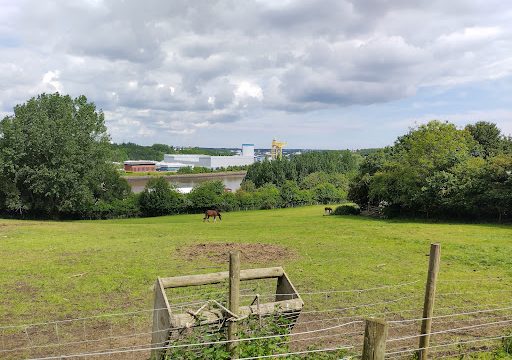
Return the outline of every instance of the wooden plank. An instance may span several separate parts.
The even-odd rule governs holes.
[[[229,261],[229,311],[236,316],[238,316],[239,310],[240,288],[240,251],[230,252]],[[238,359],[238,343],[234,340],[237,340],[237,332],[238,327],[236,321],[228,321],[228,340],[232,342],[227,343],[227,347],[230,354],[230,359]]]
[[[376,319],[367,319],[366,322],[364,340],[362,358],[362,360],[384,360],[385,356],[386,341],[387,337],[388,330],[388,326],[386,322],[382,320]]]
[[[161,281],[164,288],[172,288],[192,286],[219,283],[228,279],[229,277],[229,272],[219,272],[213,273],[196,275],[162,278]],[[285,271],[280,267],[274,267],[270,268],[265,268],[241,270],[240,273],[240,281],[263,279],[281,277]]]
[[[425,294],[423,313],[423,317],[421,329],[421,334],[419,344],[419,359],[424,360],[428,359],[428,349],[430,340],[430,336],[436,289],[436,284],[439,270],[440,258],[440,244],[436,243],[437,244],[431,244],[430,251],[429,266]]]
[[[297,298],[302,300],[300,296],[295,288],[289,279],[286,273],[283,270],[283,275],[278,278],[276,289],[276,296],[275,301],[279,301],[293,299]]]
[[[160,278],[157,278],[154,288],[153,326],[152,329],[152,342],[151,340],[152,347],[160,347],[165,346],[169,336],[171,325],[171,315],[172,315],[165,291]],[[151,350],[151,360],[161,360],[164,354],[164,350]]]
[[[292,299],[276,302],[264,303],[259,305],[259,313],[257,305],[245,306],[239,307],[239,316],[241,317],[260,314],[263,316],[279,313],[287,314],[294,313],[300,313],[304,304],[301,299]],[[228,316],[223,309],[211,309],[203,311],[196,317],[187,313],[173,315],[171,319],[171,323],[173,327],[184,328],[188,328],[199,325],[204,325],[216,323]]]

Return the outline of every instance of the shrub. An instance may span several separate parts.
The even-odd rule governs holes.
[[[235,194],[236,197],[240,208],[242,210],[249,210],[254,209],[259,207],[259,200],[258,194],[257,194],[253,192],[248,192],[241,189],[239,189]]]
[[[226,192],[221,195],[220,209],[224,211],[236,211],[240,209],[238,200],[235,194],[231,192]]]
[[[359,215],[361,211],[359,206],[357,204],[353,203],[348,203],[337,206],[333,213],[335,215]]]
[[[139,203],[141,211],[145,216],[158,216],[179,213],[183,205],[182,195],[173,190],[168,182],[162,177],[157,177],[149,180],[143,192],[140,194]]]
[[[102,200],[98,201],[89,212],[87,217],[93,219],[102,219],[123,218],[127,218],[138,217],[141,213],[139,205],[139,200],[137,195],[133,194],[128,197],[124,199],[115,199],[109,202]]]
[[[333,185],[329,183],[321,183],[316,186],[313,190],[314,195],[314,199],[319,203],[323,204],[338,203],[344,200],[344,194]]]
[[[271,184],[267,184],[257,190],[254,194],[257,200],[256,201],[259,209],[271,209],[276,208],[280,206],[281,200],[280,193],[278,188]]]
[[[218,208],[222,210],[222,196],[224,193],[224,186],[222,181],[216,180],[214,181],[208,181],[201,183],[194,187],[187,197],[190,201],[192,205],[190,211],[204,211],[205,209]]]

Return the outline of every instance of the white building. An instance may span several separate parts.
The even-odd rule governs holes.
[[[164,154],[164,162],[185,164],[192,167],[197,166],[205,167],[209,169],[226,168],[230,166],[244,166],[254,164],[254,144],[242,144],[242,155],[228,156],[215,156],[191,154]]]
[[[193,167],[193,166],[179,162],[157,162],[156,165],[156,170],[159,171],[164,171],[177,172],[180,168],[189,167]]]

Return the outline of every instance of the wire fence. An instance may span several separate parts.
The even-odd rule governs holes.
[[[418,279],[409,279],[401,282],[355,289],[338,288],[299,292],[305,305],[297,320],[294,314],[280,316],[278,323],[269,317],[263,319],[255,317],[252,324],[244,328],[244,334],[238,343],[259,345],[271,339],[277,350],[268,355],[247,356],[242,359],[287,358],[326,358],[356,359],[361,357],[364,335],[364,320],[370,316],[388,320],[389,331],[386,346],[386,359],[412,359],[419,350],[419,343],[425,282]],[[0,359],[148,359],[152,349],[166,349],[171,359],[173,354],[188,352],[200,358],[205,349],[214,346],[225,346],[229,341],[217,335],[225,329],[225,324],[220,322],[188,329],[178,328],[164,329],[174,335],[170,343],[151,344],[153,307],[126,312],[118,312],[22,324],[7,324],[0,327]],[[491,351],[512,351],[512,313],[511,284],[500,278],[440,280],[432,324],[430,347],[432,358],[456,358],[475,355]],[[176,314],[194,312],[213,299],[225,307],[227,296],[224,283],[204,286],[200,291],[187,289],[166,289],[171,311]],[[257,299],[262,302],[273,301],[275,297],[275,284],[261,281],[241,282],[241,305],[249,305]]]

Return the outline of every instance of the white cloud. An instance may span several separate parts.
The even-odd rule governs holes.
[[[179,122],[163,130],[178,134],[192,134],[204,128],[197,124],[221,124],[234,123],[240,128],[256,116],[279,118],[322,109],[339,109],[341,115],[345,108],[354,105],[364,106],[404,99],[427,87],[444,87],[512,76],[512,11],[507,3],[499,0],[407,1],[324,0],[271,1],[267,0],[190,2],[182,0],[153,0],[149,2],[88,0],[69,2],[27,0],[2,4],[0,15],[0,84],[1,112],[11,111],[13,106],[40,92],[64,91],[74,96],[84,94],[113,117],[109,122],[109,129],[116,138],[124,139],[141,129],[143,136],[157,136],[162,123]],[[147,115],[136,113],[142,109],[151,109]],[[123,124],[121,118],[132,119]]]
[[[42,83],[42,88],[45,89],[50,92],[54,92],[56,91],[62,93],[63,91],[63,86],[61,82],[59,80],[60,75],[60,71],[58,70],[54,70],[56,71],[49,71],[47,72],[43,75],[41,83]]]
[[[244,100],[248,98],[253,98],[262,101],[263,99],[263,92],[260,86],[256,84],[251,83],[247,81],[243,81],[238,84],[236,89],[234,92],[235,97],[235,101],[239,102]]]

